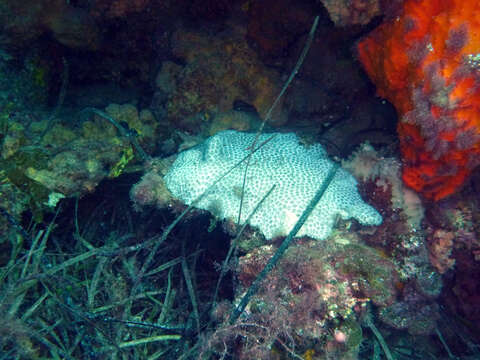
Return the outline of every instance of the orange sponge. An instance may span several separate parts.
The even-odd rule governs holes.
[[[480,164],[480,2],[476,0],[406,0],[399,14],[378,27],[358,44],[359,58],[368,74],[377,87],[377,93],[394,104],[400,116],[398,128],[403,162],[403,179],[406,184],[429,199],[438,200],[456,192],[467,179],[473,168]]]

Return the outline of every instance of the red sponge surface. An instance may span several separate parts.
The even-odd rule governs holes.
[[[399,14],[378,27],[358,44],[358,55],[366,71],[377,87],[377,93],[394,104],[400,116],[398,128],[403,164],[403,179],[405,184],[430,199],[439,200],[457,191],[463,184],[473,169],[480,164],[480,0],[406,0]]]

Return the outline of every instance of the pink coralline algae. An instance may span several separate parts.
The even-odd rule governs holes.
[[[452,252],[454,243],[455,235],[453,232],[446,231],[441,229],[437,229],[428,237],[428,241],[429,253],[430,261],[437,271],[441,274],[445,273],[447,270],[452,269],[455,263],[455,260],[452,256]]]
[[[480,324],[480,312],[478,305],[480,298],[480,288],[478,280],[480,273],[480,216],[478,210],[479,203],[475,189],[467,187],[460,193],[442,202],[432,205],[426,214],[427,235],[430,260],[439,272],[445,272],[445,290],[442,296],[451,311],[474,324]],[[474,179],[478,181],[478,176]]]
[[[280,341],[288,348],[294,348],[298,351],[304,351],[315,344],[325,344],[324,351],[338,353],[339,358],[347,358],[358,353],[361,336],[359,319],[365,310],[365,304],[371,300],[380,307],[387,306],[393,302],[398,291],[395,284],[398,280],[393,263],[383,257],[379,251],[355,243],[343,245],[332,239],[322,242],[300,239],[294,247],[290,248],[277,266],[267,277],[259,292],[253,297],[245,312],[240,319],[240,324],[247,323],[253,325],[241,333],[246,345],[241,358],[252,358],[252,349],[247,344],[259,340],[255,354],[262,349],[268,352],[273,343]],[[236,272],[239,283],[237,294],[242,295],[276,250],[275,245],[265,245],[251,251],[240,258]],[[359,239],[352,237],[342,240],[355,242]],[[217,338],[218,342],[232,340],[223,338]],[[260,329],[270,329],[266,333]],[[330,335],[336,333],[336,339]],[[215,336],[223,336],[219,332]]]
[[[331,19],[335,24],[336,26],[363,25],[368,23],[376,16],[381,15],[381,11],[380,0],[321,0],[322,4],[327,8]]]

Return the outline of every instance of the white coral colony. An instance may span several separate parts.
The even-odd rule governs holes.
[[[275,183],[276,187],[250,220],[250,225],[259,229],[267,239],[288,234],[323,182],[333,164],[320,144],[303,146],[296,135],[292,133],[278,133],[252,156],[248,169],[241,223],[245,221],[248,216]],[[189,205],[210,186],[213,182],[246,156],[255,138],[256,134],[233,131],[222,131],[211,137],[201,144],[180,153],[165,177],[166,184],[172,195]],[[354,218],[364,225],[380,225],[383,219],[376,209],[364,202],[357,190],[357,183],[353,176],[340,167],[322,198],[296,236],[309,236],[316,239],[325,239],[331,233],[337,214],[345,219]],[[209,211],[219,218],[236,220],[238,215],[244,170],[244,165],[238,167],[215,185],[195,207]],[[260,144],[269,138],[274,134],[262,134],[256,144]]]

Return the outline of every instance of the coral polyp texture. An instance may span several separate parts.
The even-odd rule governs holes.
[[[402,177],[406,184],[429,199],[438,200],[457,192],[475,167],[480,164],[480,3],[476,0],[406,0],[398,16],[382,24],[358,44],[359,57],[370,77],[376,85],[378,94],[394,104],[400,116],[398,131],[404,165]]]
[[[245,222],[247,218],[261,200],[275,184],[274,189],[251,218],[249,224],[259,229],[267,239],[287,235],[293,227],[327,176],[333,164],[320,144],[311,145],[307,147],[300,144],[299,138],[293,133],[260,134],[257,144],[261,144],[274,137],[252,155],[248,170],[243,202],[241,223]],[[222,131],[209,138],[200,145],[180,153],[165,177],[166,186],[174,196],[189,205],[221,176],[247,155],[257,134],[232,131]],[[335,175],[322,198],[296,236],[309,236],[316,239],[325,239],[330,233],[338,215],[345,219],[354,218],[364,225],[379,225],[382,221],[381,215],[372,207],[364,202],[359,195],[355,178],[345,170],[340,168]],[[209,211],[219,218],[237,220],[242,190],[244,165],[238,167],[213,186],[203,198],[195,206]]]

